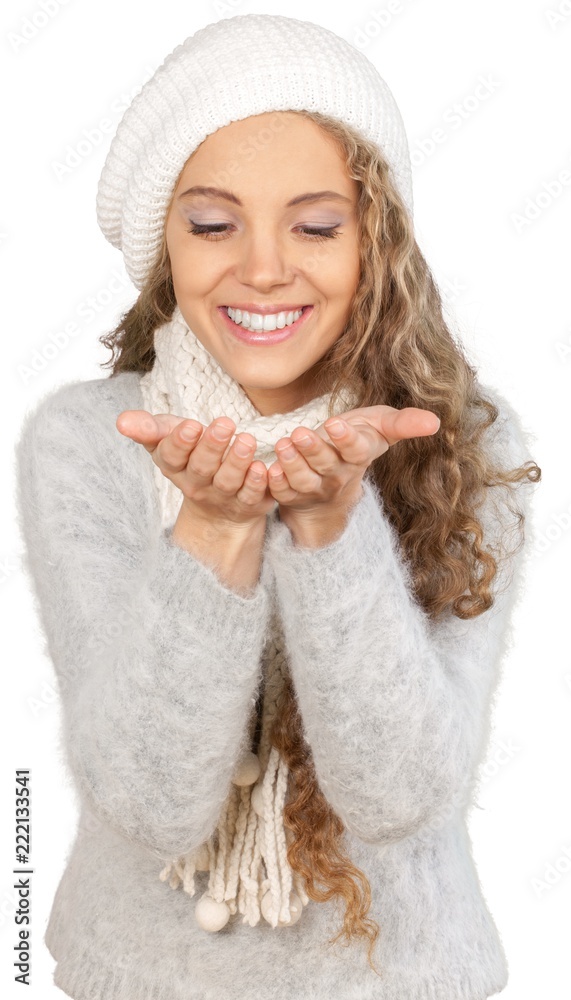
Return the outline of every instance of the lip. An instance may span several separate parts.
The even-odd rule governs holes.
[[[235,323],[228,314],[225,306],[219,306],[218,310],[221,315],[226,326],[237,339],[249,344],[266,345],[281,343],[295,335],[295,334],[313,312],[313,305],[301,307],[303,311],[301,316],[290,326],[276,331],[250,331]]]

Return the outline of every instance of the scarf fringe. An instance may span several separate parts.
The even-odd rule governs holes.
[[[283,811],[289,784],[289,768],[269,738],[279,699],[284,687],[285,659],[276,628],[266,661],[268,670],[264,694],[260,743],[257,754],[247,750],[235,771],[230,790],[216,829],[210,839],[196,849],[166,864],[158,877],[175,889],[180,887],[191,896],[196,895],[195,872],[210,872],[208,887],[197,903],[195,913],[197,921],[203,929],[213,932],[220,930],[234,917],[242,914],[243,922],[255,927],[262,918],[274,928],[291,925],[299,919],[303,908],[309,901],[301,876],[290,867],[286,852],[294,837],[293,832],[283,826]],[[253,713],[249,728],[252,738],[256,719]]]

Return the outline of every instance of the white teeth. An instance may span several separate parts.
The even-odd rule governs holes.
[[[283,312],[263,315],[240,310],[227,307],[228,314],[233,321],[243,327],[252,331],[260,331],[269,332],[292,325],[302,314],[303,310],[291,311],[287,313]]]
[[[250,314],[249,329],[259,331],[263,330],[264,322],[264,316],[257,314]]]

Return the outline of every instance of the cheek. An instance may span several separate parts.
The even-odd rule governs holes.
[[[338,262],[339,266],[335,278],[331,283],[331,301],[335,301],[338,314],[342,322],[346,322],[351,310],[352,303],[359,284],[360,276],[360,262],[358,254],[346,253]]]
[[[315,246],[311,254],[307,253],[302,260],[301,267],[309,281],[322,289],[330,299],[337,299],[344,296],[346,287],[351,278],[352,267],[350,254],[339,246],[331,246],[332,240],[326,243],[322,243]]]
[[[354,295],[359,282],[361,266],[357,247],[348,247],[346,252],[338,255],[335,262],[335,270],[331,269],[330,282],[336,296],[340,301],[344,301]]]
[[[359,284],[361,275],[361,262],[359,248],[356,240],[347,259],[346,274],[346,285],[348,292],[353,296]]]
[[[173,282],[181,288],[198,291],[205,287],[216,277],[216,269],[208,254],[201,252],[201,248],[193,244],[191,240],[184,239],[184,235],[176,234],[170,241],[167,237],[167,248],[169,253]]]

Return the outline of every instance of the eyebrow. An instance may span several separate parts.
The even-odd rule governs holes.
[[[191,195],[202,195],[207,197],[224,199],[243,207],[242,203],[237,196],[227,190],[214,187],[204,186],[193,186],[178,196],[181,199]],[[329,190],[322,190],[324,191],[310,192],[299,195],[287,202],[286,207],[291,207],[303,203],[308,203],[326,199],[351,202],[351,199],[337,192]]]

